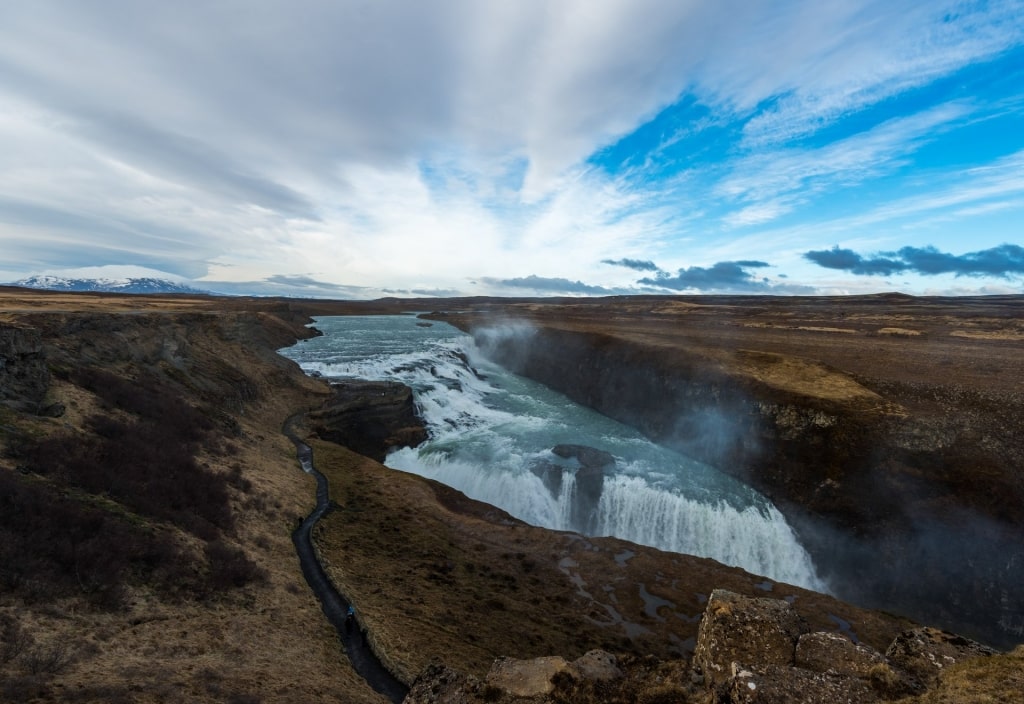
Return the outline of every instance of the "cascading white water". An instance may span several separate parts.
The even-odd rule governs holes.
[[[512,374],[482,358],[469,337],[440,322],[426,328],[411,316],[320,317],[315,325],[326,334],[281,351],[308,371],[329,377],[400,381],[410,386],[430,437],[421,447],[391,452],[386,465],[435,479],[537,526],[614,536],[666,550],[709,557],[777,580],[823,590],[811,560],[778,510],[760,494],[704,464],[651,443],[634,430],[576,404],[545,387]],[[554,455],[552,448],[565,443],[596,448],[614,456],[614,466],[598,485],[600,493],[595,505],[584,505],[578,461]],[[553,468],[560,481],[547,484],[538,468]]]

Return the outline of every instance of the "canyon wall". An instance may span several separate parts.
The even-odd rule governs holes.
[[[7,324],[0,324],[0,404],[6,405],[14,409],[35,413],[41,409],[49,384],[49,374],[39,331],[29,327]]]
[[[655,440],[746,481],[774,501],[793,523],[824,577],[838,596],[870,606],[897,610],[927,622],[936,622],[1005,647],[1024,637],[1024,601],[1015,586],[1024,581],[1020,498],[1014,474],[1019,449],[1015,434],[989,421],[987,435],[976,405],[963,404],[962,416],[976,415],[975,424],[907,412],[898,394],[879,393],[840,371],[809,359],[752,350],[723,351],[676,345],[662,346],[601,333],[545,327],[476,328],[472,320],[446,315],[449,322],[474,331],[478,347],[493,360],[639,430]]]

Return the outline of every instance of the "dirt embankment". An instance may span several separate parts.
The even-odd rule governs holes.
[[[437,316],[475,334],[479,345],[500,363],[746,481],[773,499],[796,525],[820,567],[841,595],[863,603],[895,609],[1009,646],[1024,637],[1024,601],[1012,586],[1024,579],[1024,481],[1018,469],[1024,464],[1019,438],[1024,434],[1024,371],[1019,298],[925,300],[906,297],[867,297],[860,299],[759,299],[621,300],[572,304],[490,304]]]

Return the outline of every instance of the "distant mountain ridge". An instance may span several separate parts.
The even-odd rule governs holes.
[[[193,288],[181,283],[177,283],[169,280],[149,277],[101,278],[69,278],[45,275],[35,275],[12,283],[10,285],[36,289],[76,292],[105,292],[135,294],[204,294],[208,292]]]

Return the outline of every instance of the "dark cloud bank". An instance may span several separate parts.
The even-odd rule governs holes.
[[[769,263],[757,260],[720,261],[708,267],[694,266],[679,269],[675,274],[665,271],[652,261],[623,258],[600,260],[604,264],[622,267],[651,274],[638,280],[632,289],[612,289],[563,278],[542,277],[535,275],[506,279],[483,278],[484,283],[510,289],[528,290],[535,293],[571,295],[615,295],[624,293],[678,291],[757,293],[784,295],[804,295],[814,293],[814,287],[794,283],[780,282],[758,275],[758,270],[772,267]],[[1004,244],[990,249],[959,255],[945,253],[934,247],[904,247],[894,252],[885,252],[869,257],[836,246],[831,249],[805,252],[805,258],[823,267],[864,275],[889,275],[908,272],[930,275],[952,273],[958,276],[991,276],[1005,278],[1024,275],[1024,246]]]
[[[880,275],[885,276],[907,272],[913,272],[925,275],[952,273],[958,276],[993,276],[1003,278],[1024,275],[1024,248],[1017,245],[1003,244],[989,249],[957,255],[942,252],[933,246],[923,247],[904,247],[894,252],[883,252],[871,257],[866,257],[851,250],[834,247],[829,250],[809,251],[802,256],[823,267],[846,271],[860,275]]]
[[[721,261],[707,267],[693,266],[680,269],[674,275],[662,269],[652,261],[623,258],[600,260],[604,264],[626,268],[639,272],[648,272],[652,274],[639,279],[631,288],[608,288],[562,278],[541,277],[536,275],[506,279],[483,278],[484,283],[511,289],[526,289],[538,293],[572,295],[615,295],[643,293],[663,293],[667,291],[730,292],[764,293],[798,295],[813,292],[810,287],[795,284],[774,282],[766,277],[756,276],[751,270],[771,267],[770,263],[754,260]]]
[[[693,266],[678,270],[674,277],[664,272],[659,272],[657,276],[641,279],[639,283],[664,287],[676,290],[696,289],[701,290],[764,290],[772,287],[766,279],[756,277],[746,269],[770,267],[768,263],[754,260],[722,261],[708,267]]]
[[[690,290],[705,291],[732,291],[788,293],[806,293],[805,287],[774,284],[767,278],[755,276],[749,269],[766,268],[772,266],[766,262],[754,260],[742,260],[718,262],[709,267],[693,266],[679,269],[675,275],[663,270],[652,261],[623,258],[618,260],[606,259],[602,260],[603,264],[624,267],[640,272],[649,272],[653,274],[637,281],[638,285],[678,291]]]
[[[488,284],[517,289],[527,289],[552,293],[599,295],[611,295],[620,292],[599,286],[589,285],[579,281],[573,281],[563,278],[553,278],[530,275],[531,276],[508,279],[497,279],[485,277],[481,280]]]
[[[648,260],[640,260],[625,258],[617,260],[605,259],[600,263],[628,268],[637,271],[661,272],[660,268],[653,262]]]

